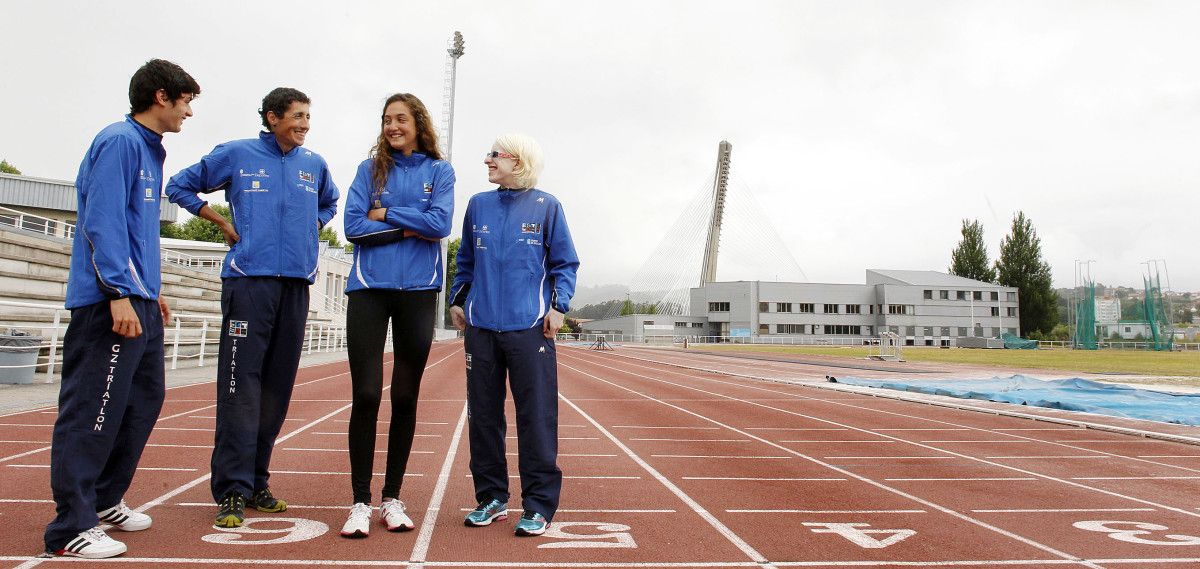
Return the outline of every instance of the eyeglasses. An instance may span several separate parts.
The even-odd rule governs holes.
[[[503,152],[497,151],[492,151],[485,153],[485,159],[494,159],[498,157],[502,158],[517,159],[517,156]]]

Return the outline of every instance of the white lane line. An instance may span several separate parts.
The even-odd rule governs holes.
[[[1007,431],[1031,432],[1044,431],[1080,431],[1084,429],[1077,427],[1039,427],[1037,428],[1003,428],[985,429],[987,430],[1008,432]]]
[[[1200,458],[1200,455],[1140,455],[1136,458]]]
[[[972,430],[967,428],[878,428],[872,430],[876,431],[887,432],[900,431],[904,432],[917,431],[935,431],[939,432],[946,431],[967,431]]]
[[[634,393],[663,405],[714,424],[744,436],[756,439],[766,444],[834,471],[845,476],[853,478],[890,493],[909,499],[922,505],[1036,548],[1061,558],[1080,562],[1093,569],[1104,569],[1099,566],[1047,545],[985,522],[981,520],[853,472],[752,434],[685,408],[657,400],[651,396],[564,364],[560,360],[559,365],[606,384]],[[694,387],[617,369],[597,362],[590,362],[584,358],[572,357],[586,363],[655,382],[715,395],[738,401],[736,397],[717,394]],[[747,404],[848,428],[852,428],[845,424],[840,425],[832,421],[813,417],[756,403]]]
[[[50,450],[52,446],[45,446],[40,448],[0,458],[0,463],[9,461],[39,453],[45,451]]]
[[[322,448],[312,448],[289,447],[275,450],[292,451],[319,452],[328,452],[349,453],[348,449],[334,448],[330,449]],[[409,454],[435,454],[435,451],[415,450],[411,450]],[[386,449],[373,451],[376,453],[387,453]]]
[[[409,559],[420,564],[426,560],[433,533],[449,481],[450,473],[453,462],[457,454],[468,415],[468,406],[464,403],[462,412],[455,428],[453,437],[440,471],[424,518],[421,522],[421,529],[413,547]]]
[[[914,509],[880,510],[810,510],[788,509],[726,509],[726,513],[768,513],[821,514],[903,514],[928,513],[928,510]]]
[[[208,427],[200,428],[192,427],[194,428],[180,427],[160,427],[156,426],[153,431],[188,431],[211,432],[215,432],[215,428]]]
[[[139,563],[151,565],[198,565],[204,567],[221,567],[229,565],[271,565],[333,567],[409,567],[415,569],[423,567],[468,568],[499,568],[608,569],[623,568],[627,569],[690,568],[764,567],[754,562],[616,562],[610,563],[588,562],[517,562],[455,561],[411,562],[407,560],[370,560],[314,559],[293,560],[271,559],[137,557],[122,557],[106,560],[120,564]],[[35,566],[45,561],[58,561],[75,562],[71,558],[32,558],[28,556],[0,556],[0,561],[28,561],[13,569],[24,569]],[[888,566],[905,565],[906,562],[877,563],[869,562],[873,565]],[[846,565],[842,562],[822,562],[821,566]],[[931,564],[910,566],[940,566],[943,562],[931,562]],[[786,563],[785,566],[800,567],[797,563]],[[953,564],[962,566],[961,561]]]
[[[901,460],[944,460],[958,458],[951,456],[824,456],[823,459],[832,460],[860,459],[871,460],[886,460],[890,459]]]
[[[169,471],[194,472],[198,470],[197,468],[182,468],[160,467],[142,467],[140,466],[135,469],[138,471]],[[32,465],[13,464],[5,466],[12,468],[27,468],[50,469],[50,464],[40,465]]]
[[[568,457],[591,458],[612,458],[618,456],[614,454],[592,454],[570,453],[558,453],[556,457]],[[518,456],[518,452],[508,452],[505,456]]]
[[[9,444],[49,444],[49,441],[42,441],[20,440],[0,440],[0,443]]]
[[[975,509],[970,511],[981,513],[1097,513],[1148,512],[1158,511],[1153,508],[1068,508],[1050,509]]]
[[[52,504],[55,502],[52,500],[38,499],[0,499],[0,503],[41,503],[47,503]]]
[[[840,444],[859,444],[863,443],[880,444],[895,444],[897,441],[887,440],[780,440],[779,443],[817,443]]]
[[[664,438],[631,438],[630,441],[645,441],[668,442],[754,442],[749,439],[686,439]]]
[[[643,459],[621,441],[611,432],[560,392],[559,397],[562,401],[574,409],[582,417],[589,422],[631,459],[660,483],[717,531],[754,562],[765,567],[772,567],[765,556],[760,553],[681,489]],[[572,367],[564,365],[560,360],[559,365],[583,374],[590,375]],[[629,392],[642,395],[629,389]]]
[[[967,478],[966,477],[954,478],[946,477],[948,478],[885,478],[884,481],[900,481],[913,482],[934,481],[938,482],[947,481],[1036,481],[1040,479],[1033,477],[989,477]]]
[[[281,474],[300,475],[330,475],[349,476],[351,472],[321,471],[304,471],[282,470],[270,470],[271,475]],[[421,477],[425,475],[420,473],[405,473],[404,477]],[[373,472],[372,476],[383,476],[387,474],[384,472]]]
[[[779,477],[706,477],[684,476],[682,480],[709,480],[732,481],[798,481],[811,482],[834,481],[846,481],[849,479],[843,478],[801,478]]]
[[[676,509],[558,509],[556,515],[557,519],[557,514],[570,513],[677,513]],[[508,512],[523,512],[523,508],[508,508]],[[465,512],[473,511],[473,508],[461,508],[460,511]]]
[[[650,456],[656,458],[679,458],[702,459],[734,459],[757,460],[788,460],[794,458],[789,456],[741,456],[719,455],[686,455],[664,454],[651,454]]]
[[[714,427],[673,426],[655,426],[633,425],[614,425],[610,428],[648,429],[670,429],[693,430],[719,430]]]
[[[561,437],[561,436],[556,439],[560,441],[571,440],[599,440],[599,437]],[[515,435],[509,435],[505,436],[506,440],[516,440],[519,438]]]
[[[1106,459],[1112,458],[1110,456],[1102,455],[1029,455],[1025,456],[1015,455],[1013,456],[986,456],[982,458],[991,460],[1008,459],[1052,459],[1057,460],[1062,459],[1077,460]]]
[[[1127,477],[1072,477],[1071,480],[1200,480],[1200,476],[1129,476]]]
[[[638,480],[642,478],[641,476],[615,475],[564,475],[562,479],[600,479],[607,480],[611,479],[616,480]],[[514,474],[510,474],[507,478],[514,479],[519,479],[521,476]],[[472,474],[468,473],[463,476],[466,478],[472,478]],[[470,511],[473,509],[469,509],[466,511]]]
[[[751,431],[844,431],[850,429],[838,427],[803,428],[785,427],[749,427],[744,430]]]
[[[921,440],[920,443],[934,444],[937,443],[993,443],[1016,444],[1030,444],[1042,441],[1026,440]]]
[[[194,413],[212,408],[215,408],[216,403],[187,411],[178,413],[164,417],[159,417],[155,423],[162,422],[162,421],[190,415]],[[195,418],[193,415],[188,418]],[[215,416],[211,418],[215,419]]]
[[[213,449],[213,444],[201,445],[168,444],[160,443],[148,443],[144,446],[149,447],[172,448],[185,448],[208,449]]]

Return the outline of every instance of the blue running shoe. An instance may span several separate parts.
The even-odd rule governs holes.
[[[542,515],[535,512],[525,511],[515,527],[514,533],[518,536],[535,536],[542,535],[546,530],[549,525],[547,521]]]
[[[464,525],[472,527],[480,527],[489,525],[494,521],[505,521],[507,518],[507,508],[506,504],[495,499],[480,502],[476,509],[466,515],[464,521]]]

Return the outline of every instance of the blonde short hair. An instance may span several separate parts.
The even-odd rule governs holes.
[[[495,141],[495,145],[505,152],[517,156],[517,162],[512,173],[519,188],[534,188],[544,167],[544,159],[540,145],[530,136],[517,133],[510,133],[499,136]]]

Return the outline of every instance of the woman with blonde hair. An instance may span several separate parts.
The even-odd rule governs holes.
[[[558,507],[562,476],[557,464],[558,407],[555,338],[573,295],[579,263],[560,200],[535,186],[543,165],[542,150],[531,137],[511,133],[498,138],[485,158],[489,181],[500,187],[471,197],[463,223],[462,242],[456,258],[457,271],[451,291],[451,315],[454,325],[465,333],[471,469],[478,506],[463,520],[467,526],[478,527],[507,519],[508,475],[505,448],[506,422],[504,408],[507,376],[515,404],[523,516],[513,529],[518,536],[543,535]]]
[[[345,235],[354,246],[353,264],[348,284],[347,340],[353,395],[348,435],[353,505],[340,535],[347,537],[367,537],[371,515],[371,484],[378,412],[382,396],[383,349],[390,321],[394,356],[390,396],[392,408],[379,520],[390,531],[409,531],[415,527],[398,497],[414,437],[417,399],[432,340],[437,296],[443,277],[439,241],[450,233],[455,177],[452,166],[441,159],[435,129],[426,107],[413,94],[401,93],[387,98],[381,118],[380,132],[370,157],[361,163],[348,193],[345,217]]]

